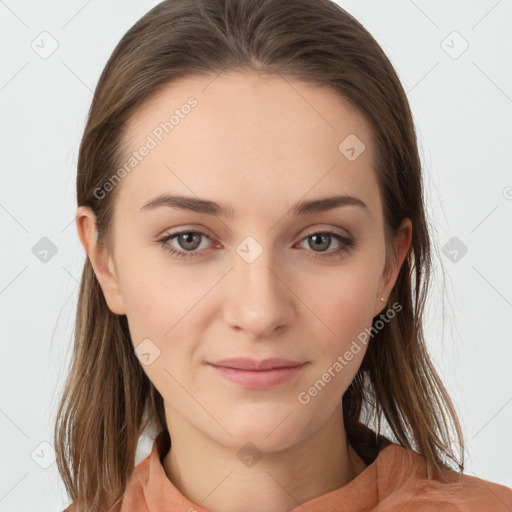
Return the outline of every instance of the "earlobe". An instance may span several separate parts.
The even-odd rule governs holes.
[[[375,304],[374,316],[382,312],[384,303],[387,303],[390,294],[394,286],[403,263],[410,249],[412,240],[412,223],[410,219],[404,218],[396,233],[393,243],[394,252],[383,273],[382,273]],[[384,301],[380,300],[384,297]]]
[[[102,289],[106,301],[110,310],[115,314],[121,315],[125,313],[125,308],[117,274],[112,257],[109,253],[106,246],[97,243],[97,233],[94,213],[89,207],[79,206],[76,213],[76,225],[79,238],[93,269],[97,279]]]

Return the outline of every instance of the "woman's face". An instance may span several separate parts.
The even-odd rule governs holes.
[[[293,445],[325,425],[358,370],[366,349],[363,333],[372,326],[372,317],[391,308],[379,300],[388,297],[410,242],[407,235],[399,249],[397,265],[386,267],[382,204],[374,169],[372,133],[362,116],[330,90],[287,79],[233,72],[209,77],[182,80],[160,91],[131,119],[125,144],[125,171],[96,194],[105,196],[118,186],[112,233],[113,250],[108,254],[109,273],[98,275],[110,309],[118,314],[126,314],[134,346],[145,372],[163,397],[171,438],[174,424],[188,425],[224,445],[239,447],[249,440],[261,449],[272,451]],[[228,358],[283,358],[306,364],[278,383],[264,385],[263,373],[234,372],[243,382],[233,382],[211,364]],[[299,206],[333,196],[349,196],[354,199],[309,207]],[[170,201],[143,208],[161,195],[181,196],[180,207]]]

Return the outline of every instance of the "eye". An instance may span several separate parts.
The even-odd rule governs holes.
[[[317,253],[313,258],[320,258],[336,256],[348,251],[357,245],[353,239],[340,234],[338,232],[326,230],[328,231],[324,231],[314,232],[307,235],[302,241],[302,243],[306,242],[310,248],[315,249],[312,251]],[[327,250],[332,243],[333,239],[337,240],[340,245],[336,248],[329,251]]]
[[[183,231],[171,234],[166,236],[158,241],[163,249],[168,252],[177,257],[185,259],[195,257],[198,255],[197,251],[201,243],[201,238],[209,238],[206,234],[200,231]],[[171,239],[177,239],[178,244],[185,250],[178,250],[175,246],[168,244]]]
[[[200,231],[187,230],[168,235],[158,240],[159,243],[164,250],[176,257],[186,259],[197,257],[202,252],[210,250],[204,247],[200,250],[202,239],[210,239],[206,234]],[[325,231],[312,232],[302,239],[301,243],[307,242],[310,248],[317,254],[312,257],[316,258],[325,258],[339,255],[352,249],[356,244],[354,240],[336,232],[327,230]],[[333,240],[337,240],[339,246],[333,250],[326,250],[330,247]],[[169,242],[175,238],[177,243],[183,250],[180,250]]]

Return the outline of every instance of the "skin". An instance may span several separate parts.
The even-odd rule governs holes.
[[[379,299],[387,300],[411,243],[412,227],[409,218],[403,221],[394,239],[394,258],[386,260],[382,204],[374,167],[371,129],[359,112],[328,88],[246,72],[223,72],[219,77],[185,78],[158,92],[131,118],[126,142],[127,154],[140,147],[153,129],[192,95],[199,103],[118,185],[110,250],[97,245],[93,213],[86,207],[77,208],[78,233],[112,312],[127,316],[134,347],[148,337],[161,353],[144,371],[163,397],[172,446],[162,465],[173,484],[192,502],[216,512],[255,511],[282,512],[347,484],[367,467],[347,442],[341,409],[341,397],[356,374],[365,352],[366,345],[307,405],[299,402],[297,395],[311,387],[364,330],[372,325],[372,318],[390,307]],[[206,362],[236,356],[289,358],[309,362],[298,375],[284,383],[266,390],[246,389],[219,376]],[[164,206],[142,213],[141,206],[162,192],[177,193],[212,200],[236,209],[234,218],[223,218]],[[334,194],[349,194],[363,200],[368,209],[351,205],[298,217],[287,212],[299,200],[323,197]],[[184,260],[168,253],[156,241],[172,231],[204,231],[195,256]],[[333,251],[343,245],[335,236],[318,249],[309,236],[327,229],[355,239],[356,245],[336,256]],[[349,134],[355,134],[367,147],[355,161],[349,161],[337,148]],[[247,236],[252,236],[264,252],[250,264],[235,251]],[[249,441],[261,452],[261,458],[251,468],[242,463],[236,453]],[[178,250],[187,251],[186,239],[175,237],[166,243]]]

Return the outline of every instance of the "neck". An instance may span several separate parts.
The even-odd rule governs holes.
[[[239,448],[220,444],[192,426],[177,414],[168,414],[168,423],[171,440],[171,448],[163,460],[163,467],[168,477],[179,491],[192,502],[210,510],[228,512],[254,512],[264,510],[268,512],[286,512],[314,498],[339,488],[348,483],[367,467],[348,444],[344,427],[341,405],[333,413],[323,426],[296,444],[278,451],[264,452],[256,463],[244,465],[238,457]]]

